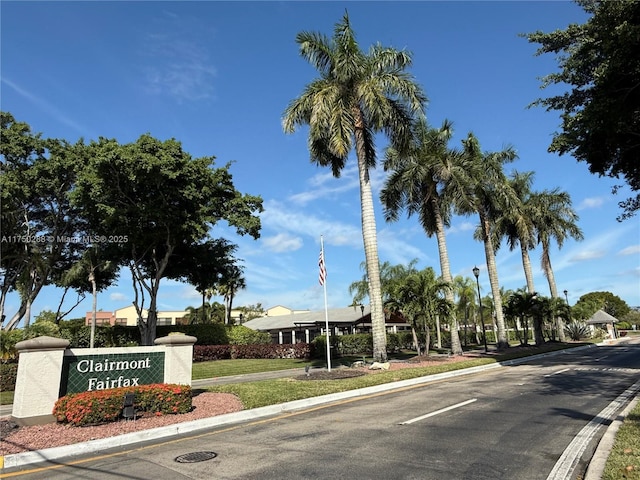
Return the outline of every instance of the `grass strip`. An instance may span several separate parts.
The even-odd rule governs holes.
[[[209,387],[206,391],[235,394],[242,402],[245,409],[249,409],[313,397],[328,394],[341,392],[394,382],[429,375],[462,369],[496,362],[496,359],[488,358],[479,358],[453,363],[433,366],[410,368],[393,371],[383,371],[358,377],[333,380],[310,380],[289,378],[232,384]]]
[[[635,407],[627,416],[620,427],[616,435],[614,445],[607,460],[604,471],[602,476],[602,480],[640,480],[640,402],[638,402]]]

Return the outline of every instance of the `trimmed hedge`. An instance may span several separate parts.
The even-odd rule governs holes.
[[[191,387],[185,385],[169,384],[154,384],[128,388],[121,388],[91,391],[72,394],[67,395],[57,400],[54,406],[53,413],[58,422],[70,424],[74,426],[93,425],[116,421],[122,416],[124,395],[130,393],[136,394],[135,410],[156,414],[157,415],[187,413],[192,409],[192,392]]]
[[[264,359],[287,358],[305,359],[311,357],[311,345],[306,343],[290,344],[283,344],[281,345],[268,343],[268,344],[236,345],[194,345],[193,362],[199,362],[229,359]]]

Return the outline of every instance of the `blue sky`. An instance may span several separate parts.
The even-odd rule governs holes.
[[[309,162],[306,128],[285,136],[280,121],[285,108],[317,74],[299,55],[294,36],[302,30],[331,34],[347,8],[361,48],[377,43],[414,52],[412,72],[429,97],[427,119],[436,127],[446,118],[454,122],[454,147],[472,130],[485,150],[494,151],[513,144],[520,157],[506,170],[535,171],[534,190],[559,188],[570,193],[585,238],[581,243],[570,240],[550,254],[559,292],[567,289],[570,305],[590,291],[610,291],[632,306],[640,305],[640,225],[637,217],[620,224],[614,219],[621,213],[617,204],[630,191],[625,187],[617,197],[610,194],[614,180],[591,175],[584,164],[546,152],[553,132],[559,128],[558,114],[527,106],[538,97],[558,92],[557,88],[541,91],[539,77],[553,71],[557,64],[552,55],[534,57],[536,47],[517,35],[538,30],[549,31],[585,21],[585,14],[576,4],[567,2],[2,2],[1,108],[46,137],[93,140],[101,136],[128,143],[146,132],[160,139],[177,138],[193,157],[215,155],[220,165],[233,160],[232,173],[238,190],[263,197],[262,236],[258,241],[233,235],[223,224],[214,228],[213,236],[226,236],[239,245],[238,256],[243,259],[247,288],[235,299],[234,306],[260,303],[266,308],[277,305],[313,310],[324,308],[323,292],[316,278],[320,235],[324,235],[329,307],[350,305],[349,284],[362,278],[363,250],[357,177],[353,158],[339,180]],[[418,258],[418,268],[430,266],[439,272],[436,240],[426,237],[415,218],[385,224],[380,203],[375,201],[380,260],[401,265]],[[483,296],[490,293],[482,243],[472,240],[477,217],[456,217],[446,235],[453,274],[471,277],[474,264],[482,268],[480,279]],[[160,287],[159,309],[176,310],[199,304],[199,295],[188,285],[164,280]],[[499,280],[504,288],[515,289],[526,285],[519,254],[502,247],[497,257]],[[98,309],[109,310],[130,305],[133,298],[129,272],[123,271],[118,284],[99,294]],[[61,291],[47,287],[36,300],[32,313],[57,308]],[[547,296],[550,290],[540,268],[540,250],[531,253],[536,290]],[[381,168],[372,173],[376,199],[385,177]],[[70,316],[81,316],[92,307],[89,297]],[[18,307],[17,296],[7,300],[6,313],[9,318]],[[380,137],[376,148],[382,153],[386,142]]]

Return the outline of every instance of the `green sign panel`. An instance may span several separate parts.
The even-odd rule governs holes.
[[[77,356],[64,356],[60,393],[60,397],[67,394],[87,391],[126,387],[164,382],[164,352],[148,352],[144,353],[102,354]]]

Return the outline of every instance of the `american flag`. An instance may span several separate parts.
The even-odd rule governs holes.
[[[319,283],[320,285],[324,285],[326,278],[327,274],[325,266],[323,249],[321,249],[319,256],[319,262],[318,260],[319,270]]]

